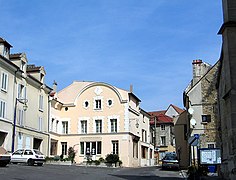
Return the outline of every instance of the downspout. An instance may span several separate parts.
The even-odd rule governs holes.
[[[12,131],[12,144],[14,144],[14,142],[13,142],[15,139],[15,133],[13,131],[14,125],[14,121],[16,114],[15,110],[16,112],[17,98],[17,94],[15,93],[17,86],[16,87],[17,83],[16,78],[17,72],[21,72],[18,70],[20,70],[18,67],[17,69],[14,73],[14,80],[13,89],[12,102],[14,102],[13,105],[13,113],[14,111],[12,125],[13,126]],[[11,147],[11,152],[13,148],[14,147]]]

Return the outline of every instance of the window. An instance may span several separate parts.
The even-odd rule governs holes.
[[[64,134],[68,134],[68,121],[62,121],[62,133]]]
[[[111,132],[117,132],[117,119],[112,119],[110,120],[111,124]]]
[[[208,144],[208,148],[215,148],[215,144]]]
[[[102,148],[101,141],[98,141],[97,144],[97,154],[101,154]]]
[[[64,155],[67,155],[67,142],[61,142],[62,149],[62,153],[60,154]]]
[[[39,131],[42,131],[42,124],[43,120],[42,117],[39,117]]]
[[[134,158],[138,158],[138,142],[137,141],[133,141],[133,156]]]
[[[6,118],[6,102],[0,100],[0,118]]]
[[[15,155],[22,155],[24,150],[22,149],[20,149],[16,151],[12,154]]]
[[[160,142],[161,146],[166,146],[166,137],[165,136],[161,136],[161,144]]]
[[[148,151],[147,147],[143,146],[141,146],[141,155],[143,159],[146,159],[147,157],[147,151]]]
[[[53,118],[52,117],[51,124],[51,131],[53,131],[53,124],[55,119]]]
[[[206,123],[211,122],[211,115],[202,115],[202,123]]]
[[[107,102],[107,106],[110,107],[114,104],[113,103],[112,99],[109,99]]]
[[[96,126],[96,133],[102,133],[102,120],[95,120]]]
[[[33,155],[33,152],[30,150],[25,150],[24,153],[24,155]]]
[[[112,153],[115,154],[119,154],[119,142],[117,141],[112,141]]]
[[[86,134],[87,132],[87,121],[86,120],[82,120],[81,123],[81,133]]]
[[[84,154],[84,142],[80,142],[80,154]]]
[[[84,103],[84,108],[88,109],[87,108],[89,107],[89,103],[90,102],[86,101]]]
[[[39,98],[39,110],[41,110],[42,112],[43,108],[43,95],[40,95]]]
[[[161,125],[160,128],[161,126],[161,130],[165,130],[165,125]]]
[[[101,141],[96,141],[92,142],[80,142],[80,154],[83,155],[92,155],[101,154],[102,146]]]
[[[23,126],[24,112],[24,111],[20,109],[19,111],[18,109],[18,124],[21,126]]]
[[[1,78],[1,90],[6,91],[7,91],[8,81],[8,75],[7,74],[3,72]]]
[[[25,99],[26,97],[26,87],[24,85],[20,84],[18,84],[18,99]]]
[[[147,142],[147,131],[143,129],[142,130],[142,140],[143,142]]]
[[[95,109],[100,110],[101,108],[101,99],[97,99],[96,101],[95,99]]]
[[[8,56],[10,50],[8,50],[10,49],[5,46],[4,48],[3,55],[4,57]]]
[[[59,121],[57,119],[56,123],[56,127],[55,132],[58,132],[58,127]]]

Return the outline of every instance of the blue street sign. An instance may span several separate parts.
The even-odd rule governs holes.
[[[194,134],[194,137],[197,139],[201,138],[200,137],[200,135],[198,134]]]

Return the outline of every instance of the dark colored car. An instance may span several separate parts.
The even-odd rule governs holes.
[[[0,147],[0,165],[1,167],[5,167],[6,165],[10,163],[11,157],[11,155],[4,149],[6,148]]]
[[[177,169],[178,171],[179,167],[179,163],[176,153],[166,153],[165,157],[162,159],[162,169]]]

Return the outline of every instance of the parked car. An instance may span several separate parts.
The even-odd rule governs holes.
[[[0,165],[1,167],[5,167],[6,165],[10,163],[11,157],[11,156],[6,150],[6,149],[1,146],[0,149]]]
[[[33,149],[19,149],[13,153],[12,152],[11,161],[13,164],[22,163],[26,163],[31,166],[35,164],[39,165],[37,166],[42,166],[45,161],[45,157],[39,150]]]
[[[179,163],[176,153],[169,152],[167,153],[166,154],[162,160],[162,169],[177,169],[178,171],[179,167]]]

